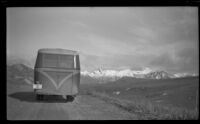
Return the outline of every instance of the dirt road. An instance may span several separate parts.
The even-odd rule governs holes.
[[[19,85],[7,84],[7,119],[10,120],[118,120],[137,119],[137,116],[120,109],[113,105],[106,103],[103,101],[97,98],[91,96],[85,95],[81,95],[77,96],[75,100],[71,102],[66,102],[62,97],[56,96],[45,96],[45,97],[43,101],[38,101],[35,99],[35,95],[33,92],[31,85]]]

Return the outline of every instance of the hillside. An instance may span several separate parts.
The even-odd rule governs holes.
[[[33,79],[34,74],[33,69],[30,68],[23,64],[15,64],[11,65],[7,65],[7,82],[15,84],[23,84],[27,83],[30,84]]]
[[[108,94],[109,96],[114,97],[121,99],[131,100],[140,99],[146,99],[152,101],[152,102],[161,104],[166,105],[186,108],[190,109],[194,109],[196,106],[196,101],[199,84],[199,77],[188,77],[186,78],[168,79],[157,80],[153,79],[141,79],[126,77],[124,77],[114,82],[110,82],[105,84],[94,84],[82,85],[82,92],[91,91],[99,92]]]

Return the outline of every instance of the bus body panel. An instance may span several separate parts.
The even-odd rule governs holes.
[[[77,72],[79,73],[74,73],[73,75],[73,79],[72,90],[73,95],[74,94],[78,94],[78,90],[80,85],[80,71]]]

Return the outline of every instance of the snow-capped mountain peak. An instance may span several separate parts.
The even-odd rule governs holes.
[[[151,72],[145,75],[146,78],[155,79],[163,79],[170,78],[174,78],[174,75],[172,74],[170,74],[164,71],[153,71],[155,72]]]
[[[173,75],[177,78],[185,77],[198,76],[198,74],[194,74],[184,73],[177,73]]]
[[[81,75],[89,75],[90,73],[91,72],[85,71],[81,71]]]
[[[101,68],[96,70],[92,72],[84,71],[81,72],[81,75],[86,76],[88,76],[97,79],[103,80],[103,82],[108,81],[114,81],[123,77],[141,78],[152,79],[159,79],[176,78],[187,77],[188,75],[188,73],[183,73],[171,74],[167,72],[160,70],[158,70],[154,71],[147,67],[142,70],[133,70],[129,69],[119,70],[105,70],[101,69]],[[198,76],[193,74],[188,76]]]
[[[133,70],[129,69],[119,70],[120,71],[114,70],[104,70],[100,68],[101,69],[96,70],[92,72],[84,71],[81,72],[81,74],[85,76],[87,75],[91,77],[125,77],[123,76],[132,77],[137,77],[137,76],[141,77],[141,76],[149,73],[153,71],[149,68],[144,68],[144,70],[138,71]]]

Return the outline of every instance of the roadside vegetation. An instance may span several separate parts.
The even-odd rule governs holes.
[[[124,110],[134,114],[138,115],[138,119],[143,120],[194,120],[198,119],[198,114],[199,116],[198,110],[190,110],[181,108],[164,106],[162,105],[156,104],[149,101],[147,100],[149,99],[141,98],[142,99],[136,98],[133,102],[131,99],[131,101],[115,98],[114,98],[103,92],[99,92],[94,90],[89,90],[83,93],[86,95],[88,95],[99,98],[110,104],[112,104]]]

